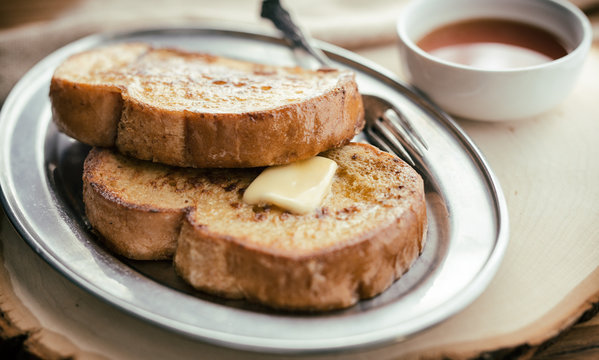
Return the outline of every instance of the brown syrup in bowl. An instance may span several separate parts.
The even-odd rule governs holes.
[[[509,20],[488,18],[469,20],[450,24],[432,31],[419,40],[416,44],[423,50],[438,58],[451,62],[478,68],[494,70],[509,69],[536,65],[552,61],[567,55],[568,51],[559,38],[550,32],[541,28],[530,24]]]

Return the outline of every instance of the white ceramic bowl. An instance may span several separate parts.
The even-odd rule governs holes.
[[[592,42],[592,32],[588,19],[578,8],[568,2],[556,0],[413,0],[404,9],[398,22],[397,28],[400,40],[400,49],[403,68],[411,83],[425,93],[442,108],[452,114],[466,118],[491,121],[510,120],[525,118],[544,112],[558,105],[569,93],[576,81]],[[556,60],[533,66],[498,70],[486,70],[449,62],[433,56],[418,47],[415,43],[425,35],[441,26],[465,20],[479,18],[496,18],[512,20],[531,24],[551,32],[560,38],[569,51],[567,55]]]

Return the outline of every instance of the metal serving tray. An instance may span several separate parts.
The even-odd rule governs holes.
[[[324,43],[317,43],[337,65],[355,71],[360,90],[387,98],[410,118],[415,128],[427,141],[429,149],[416,159],[416,168],[425,180],[429,227],[424,252],[407,274],[381,295],[345,310],[317,314],[276,312],[244,301],[229,301],[196,292],[175,276],[170,262],[136,262],[114,256],[97,242],[86,221],[81,198],[81,180],[82,164],[89,148],[59,133],[52,122],[48,90],[53,71],[67,56],[103,44],[126,41],[141,41],[160,46],[177,47],[259,62],[286,65],[295,65],[294,56],[282,40],[262,33],[211,28],[186,28],[182,29],[162,29],[116,34],[90,36],[59,49],[39,63],[24,76],[8,97],[0,115],[0,185],[2,189],[2,202],[11,221],[33,250],[66,277],[91,293],[121,309],[148,321],[191,337],[226,346],[249,350],[285,353],[300,353],[348,349],[401,340],[450,317],[468,305],[483,292],[498,268],[508,241],[508,219],[505,201],[498,182],[475,146],[450,118],[402,83],[391,73],[352,53]]]

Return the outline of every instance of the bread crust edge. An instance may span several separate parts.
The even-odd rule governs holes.
[[[364,108],[353,73],[341,72],[336,86],[324,94],[273,109],[240,113],[217,113],[168,110],[142,101],[129,94],[127,88],[114,85],[72,81],[61,75],[66,72],[64,63],[51,79],[49,95],[51,99],[53,118],[60,131],[88,145],[106,147],[115,147],[129,156],[181,167],[217,167],[228,168],[270,166],[306,159],[326,150],[347,144],[364,126]]]
[[[323,311],[344,308],[354,305],[360,300],[374,297],[387,289],[408,270],[423,250],[427,231],[427,213],[422,180],[419,176],[417,188],[421,189],[408,208],[377,228],[335,245],[305,254],[298,254],[250,244],[237,238],[212,232],[208,226],[194,222],[193,210],[189,208],[168,209],[143,206],[128,202],[99,185],[97,180],[87,175],[97,159],[98,150],[93,148],[84,165],[84,200],[89,221],[103,238],[103,242],[113,251],[126,257],[142,260],[173,259],[175,271],[196,289],[232,299],[245,299],[279,309],[306,311]],[[155,241],[168,243],[161,251],[147,252]],[[138,246],[140,240],[149,242]]]
[[[101,180],[93,177],[89,169],[95,166],[99,160],[97,148],[93,148],[84,164],[83,187],[83,199],[88,220],[104,245],[117,254],[135,260],[162,260],[171,259],[176,249],[179,231],[185,214],[185,209],[172,209],[147,207],[128,202],[103,186]]]
[[[376,229],[344,243],[340,246],[331,247],[310,254],[295,256],[289,253],[282,253],[245,245],[235,239],[209,232],[208,228],[192,222],[187,215],[182,227],[174,262],[176,272],[198,290],[234,299],[244,298],[248,300],[284,310],[323,311],[350,307],[360,300],[374,297],[387,289],[408,270],[421,253],[425,244],[427,227],[425,206],[415,205],[399,217]]]

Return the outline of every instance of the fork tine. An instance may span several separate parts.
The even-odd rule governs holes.
[[[426,142],[418,132],[414,128],[409,120],[405,116],[405,115],[394,106],[386,111],[386,116],[395,127],[404,130],[403,132],[406,137],[409,137],[414,148],[418,148],[413,145],[419,144],[428,150],[428,146]],[[388,116],[391,114],[393,116]]]
[[[386,127],[381,125],[383,123],[380,119],[376,119],[371,126],[366,129],[368,136],[387,151],[399,155],[411,165],[416,166],[414,161],[408,152],[405,148],[390,131]],[[381,135],[378,134],[377,131],[381,133]]]
[[[375,128],[379,132],[376,134],[390,146],[396,149],[397,154],[401,153],[405,159],[409,159],[412,164],[415,164],[412,158],[408,153],[407,149],[413,154],[423,159],[423,151],[428,150],[428,145],[412,125],[409,119],[390,101],[376,95],[366,94],[362,94],[364,104],[366,112],[367,128]]]
[[[390,153],[396,153],[396,151],[391,148],[383,139],[370,128],[366,130],[369,138],[371,138],[369,140],[373,141],[377,146]]]
[[[405,140],[406,138],[402,136],[397,136],[391,131],[387,125],[387,121],[384,120],[384,118],[377,118],[373,124],[374,130],[378,130],[388,144],[394,148],[401,155],[412,165],[415,166],[415,162],[408,151],[404,145],[400,140]]]
[[[419,148],[414,138],[410,136],[409,132],[404,128],[396,123],[397,119],[396,120],[397,115],[392,109],[388,109],[381,118],[380,123],[376,125],[380,127],[385,127],[388,131],[394,135],[393,140],[399,142],[403,142],[412,149],[417,152]]]

